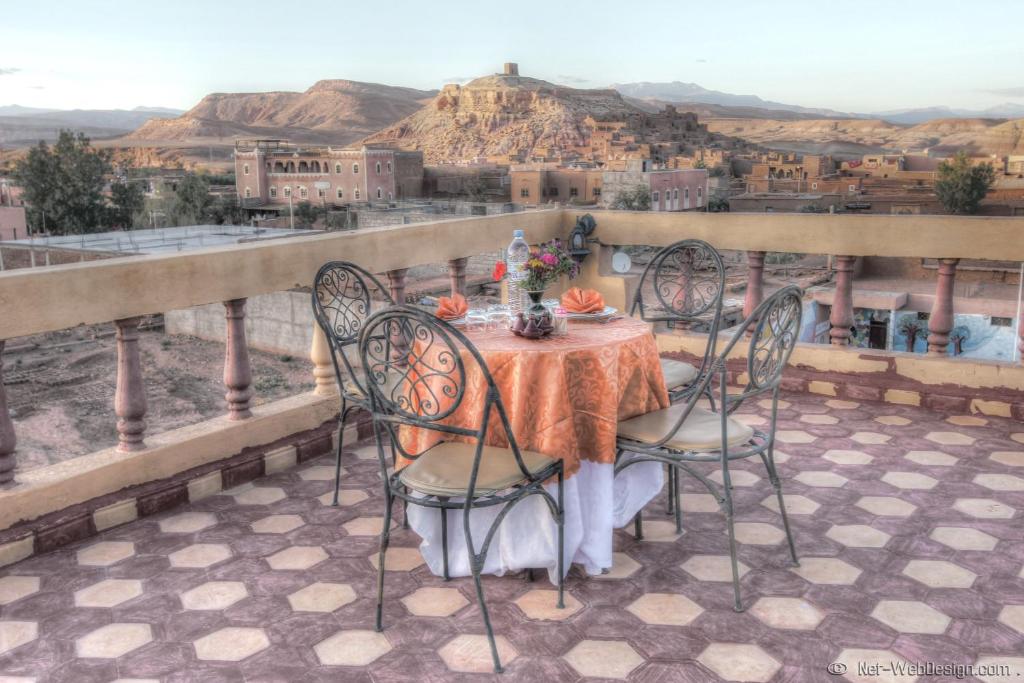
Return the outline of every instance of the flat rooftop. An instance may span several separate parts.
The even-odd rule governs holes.
[[[55,248],[94,252],[144,254],[178,252],[265,240],[286,238],[322,233],[318,230],[277,228],[228,225],[194,225],[175,227],[56,236],[49,236],[41,238],[3,241],[0,245],[33,246],[39,248]]]

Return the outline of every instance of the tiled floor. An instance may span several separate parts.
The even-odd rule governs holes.
[[[616,567],[601,579],[571,574],[565,611],[554,610],[551,585],[510,576],[485,581],[494,623],[507,664],[506,681],[567,681],[596,677],[665,683],[676,681],[829,681],[828,664],[846,665],[850,681],[911,681],[915,676],[864,668],[896,662],[945,664],[1006,663],[1009,675],[982,677],[987,681],[1022,681],[1024,668],[1024,426],[1006,419],[945,416],[910,408],[789,395],[781,412],[779,459],[802,566],[791,569],[768,485],[756,462],[743,463],[734,479],[740,522],[737,526],[747,613],[732,612],[723,518],[710,498],[686,482],[684,534],[677,539],[659,501],[648,510],[648,540],[638,543],[623,531],[616,537]],[[124,678],[176,681],[451,681],[489,679],[489,663],[470,581],[444,583],[423,567],[412,532],[398,531],[390,554],[384,634],[373,632],[374,566],[381,509],[375,454],[365,447],[345,456],[343,507],[326,506],[331,470],[326,459],[160,516],[111,530],[92,541],[0,569],[0,680],[107,681]],[[920,680],[954,680],[953,674]]]

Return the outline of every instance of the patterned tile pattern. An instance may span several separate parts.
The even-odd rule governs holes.
[[[790,568],[776,505],[758,461],[739,463],[734,477],[745,613],[734,613],[723,518],[711,496],[684,477],[684,533],[677,537],[660,499],[648,506],[647,540],[638,543],[625,531],[616,534],[613,570],[600,577],[584,577],[575,568],[567,583],[566,610],[554,609],[555,593],[544,579],[531,583],[522,576],[488,577],[484,582],[509,681],[574,681],[595,678],[664,683],[727,680],[789,682],[841,680],[824,670],[831,661],[848,664],[847,681],[914,680],[905,676],[866,676],[857,663],[887,665],[891,662],[1004,663],[1011,667],[1011,677],[984,680],[1024,680],[1024,430],[1010,420],[941,415],[914,408],[787,395],[780,414],[784,442],[779,460],[802,566]],[[388,558],[384,634],[373,632],[376,550],[382,510],[374,451],[361,443],[345,455],[342,506],[329,507],[329,458],[103,532],[98,538],[0,569],[0,680],[91,682],[133,679],[168,681],[495,681],[471,582],[462,578],[446,583],[423,566],[412,532],[397,529]]]

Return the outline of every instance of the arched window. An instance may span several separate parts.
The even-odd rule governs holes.
[[[353,175],[354,174],[358,174],[359,172],[359,164],[357,163],[353,163],[352,168]]]
[[[326,197],[326,190],[324,189],[319,189],[318,187],[317,192],[317,196],[322,199]]]
[[[383,195],[382,188],[378,187],[376,193],[378,199],[382,199]]]
[[[248,176],[250,172],[250,168],[249,164],[244,164],[243,167],[243,174]]]
[[[319,173],[321,169],[319,161],[313,161],[311,165],[311,170],[314,172]]]
[[[283,190],[283,194],[285,198],[287,198],[291,197],[292,191],[290,186],[285,186]]]
[[[389,175],[392,174],[393,170],[392,163],[393,162],[389,161],[387,163],[387,172]]]
[[[244,191],[244,194],[245,198],[251,198],[252,196],[252,192],[251,188],[247,187],[246,187]]]
[[[298,168],[298,172],[303,173],[309,172],[309,164],[304,160],[299,162]]]
[[[335,166],[335,173],[337,174],[341,174],[342,172],[342,166],[340,163],[336,163]]]
[[[287,165],[287,167],[286,172],[293,173],[295,172],[295,164],[293,161],[289,161]]]
[[[697,198],[700,199],[702,198],[703,191],[702,193],[702,187],[698,187],[697,190]]]
[[[360,201],[360,192],[358,188],[357,187],[354,191],[354,199],[358,201],[359,199]]]
[[[688,200],[689,198],[689,188],[684,188],[684,200]]]
[[[379,175],[381,174],[382,167],[380,162],[376,162],[375,169],[376,174]]]
[[[269,189],[269,194],[270,198],[276,198],[277,196],[277,188],[273,186],[272,185]]]
[[[675,188],[673,191],[673,199],[678,199],[679,194],[678,189],[679,188]]]
[[[304,186],[300,186],[299,191],[301,200],[302,199],[307,199],[308,197],[308,191],[306,187]]]
[[[286,172],[286,168],[284,164],[282,162],[278,161],[274,163],[274,172]]]
[[[336,196],[338,200],[343,200],[343,189],[339,187],[336,191]]]
[[[393,200],[393,195],[390,191],[387,197],[389,202]]]

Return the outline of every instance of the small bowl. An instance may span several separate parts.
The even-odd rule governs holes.
[[[529,339],[539,339],[551,334],[554,329],[553,321],[550,314],[545,314],[538,318],[532,317],[534,324],[530,329],[526,325],[530,319],[519,313],[514,319],[510,330],[517,336]]]

